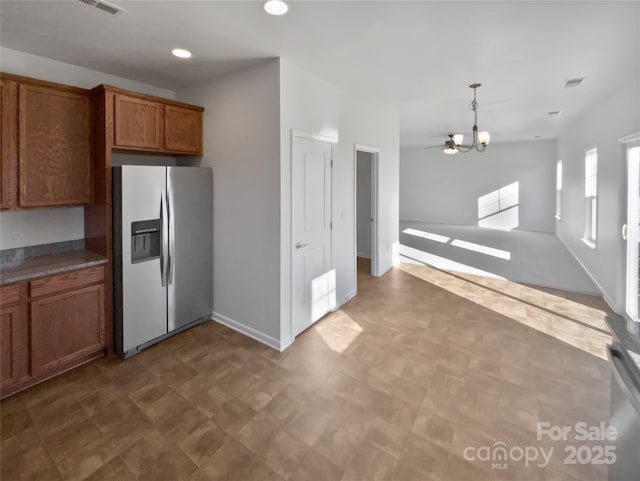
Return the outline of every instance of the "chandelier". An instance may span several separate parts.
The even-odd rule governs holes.
[[[484,152],[490,140],[490,135],[488,131],[478,131],[477,116],[478,118],[478,103],[476,97],[476,90],[482,85],[479,83],[475,83],[468,86],[473,89],[473,99],[468,108],[474,113],[474,122],[472,130],[473,139],[470,145],[463,144],[464,136],[463,134],[449,134],[449,140],[445,141],[443,148],[443,153],[451,155],[461,152],[465,153],[475,149],[477,152]]]

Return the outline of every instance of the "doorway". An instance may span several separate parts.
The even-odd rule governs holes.
[[[318,137],[294,131],[292,142],[292,255],[291,263],[292,273],[292,334],[296,336],[336,307],[336,279],[332,256],[332,193],[333,147],[330,141],[319,140]]]
[[[363,145],[355,144],[355,204],[354,208],[355,216],[355,248],[356,256],[355,283],[357,292],[357,270],[369,272],[371,276],[377,276],[378,271],[377,250],[378,243],[377,239],[378,211],[378,204],[377,200],[378,192],[378,169],[379,149]]]
[[[626,242],[626,301],[625,312],[627,317],[635,321],[640,321],[639,308],[640,284],[639,280],[640,274],[640,137],[626,142],[627,174],[627,214],[626,223],[623,227],[623,238]]]

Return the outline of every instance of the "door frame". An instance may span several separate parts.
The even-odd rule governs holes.
[[[629,310],[631,300],[630,285],[629,279],[633,275],[637,280],[638,276],[638,265],[630,266],[630,246],[628,230],[630,205],[632,197],[630,196],[632,188],[637,194],[640,190],[640,162],[632,169],[630,164],[629,151],[633,148],[640,147],[640,132],[618,139],[623,147],[623,153],[625,160],[625,176],[624,183],[625,187],[624,194],[624,214],[622,232],[621,234],[624,245],[624,264],[623,273],[624,277],[623,284],[624,291],[623,310],[624,317],[633,321],[638,321],[640,316],[640,312],[637,312],[636,317],[630,314]],[[637,304],[638,294],[636,281],[636,291],[634,295]],[[635,233],[636,237],[640,236],[640,229]],[[636,304],[636,312],[640,309]],[[635,176],[634,180],[631,176]]]
[[[289,318],[289,325],[292,341],[296,336],[294,333],[294,282],[293,284],[295,235],[294,222],[294,178],[293,171],[295,158],[294,154],[294,150],[296,138],[311,140],[330,144],[332,165],[331,170],[331,202],[330,221],[333,227],[334,216],[333,212],[334,204],[334,170],[333,166],[335,151],[334,145],[338,143],[338,137],[334,138],[291,128],[290,157],[289,167],[290,169],[289,190],[290,214],[289,223],[290,227],[289,238],[289,306],[290,313]],[[331,268],[334,268],[334,229],[331,227]]]
[[[379,159],[381,150],[379,148],[357,143],[354,146],[354,171],[354,188],[353,192],[354,198],[354,214],[353,218],[354,238],[354,282],[355,292],[357,295],[357,192],[357,152],[363,152],[372,154],[371,167],[371,213],[373,220],[373,225],[371,229],[371,275],[375,277],[379,277],[379,261],[378,257],[379,233]]]

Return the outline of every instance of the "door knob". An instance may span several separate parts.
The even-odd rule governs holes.
[[[309,243],[305,243],[303,244],[299,242],[298,243],[297,242],[295,246],[297,250],[298,249],[301,249],[309,245],[307,244]]]

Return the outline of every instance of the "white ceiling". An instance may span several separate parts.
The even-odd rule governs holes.
[[[470,132],[473,116],[467,109],[472,92],[467,86],[475,81],[484,84],[478,91],[480,129],[490,130],[493,141],[531,140],[536,134],[548,138],[556,136],[560,124],[604,96],[630,75],[638,77],[640,58],[640,2],[545,1],[513,2],[290,1],[290,14],[277,18],[265,14],[259,1],[111,1],[128,10],[117,18],[75,1],[1,1],[0,6],[0,45],[172,89],[210,79],[268,57],[282,56],[365,99],[397,104],[401,115],[401,140],[404,145],[439,144],[448,132]],[[169,51],[176,46],[192,50],[194,57],[186,61],[173,58]],[[589,77],[580,88],[562,89],[564,80],[576,77]],[[561,117],[548,118],[547,111],[563,110]]]

